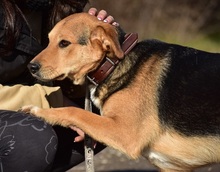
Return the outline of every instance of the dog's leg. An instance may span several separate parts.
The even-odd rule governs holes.
[[[140,156],[141,152],[140,148],[133,144],[140,144],[136,131],[130,131],[129,126],[125,125],[123,127],[123,120],[118,120],[113,118],[102,116],[97,115],[79,108],[73,107],[60,108],[44,109],[39,108],[35,106],[25,106],[20,110],[29,113],[30,113],[45,120],[47,122],[53,125],[57,124],[66,127],[72,126],[76,126],[81,129],[86,133],[98,141],[106,144],[125,153],[133,158]]]

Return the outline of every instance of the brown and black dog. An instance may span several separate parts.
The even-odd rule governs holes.
[[[71,15],[58,23],[49,34],[49,46],[33,59],[29,65],[30,70],[35,77],[45,81],[59,79],[70,78],[74,84],[84,84],[87,74],[98,68],[100,64],[106,56],[110,59],[115,58],[121,60],[111,74],[103,81],[97,85],[90,84],[91,97],[92,101],[101,111],[101,116],[95,115],[91,112],[75,107],[47,109],[43,109],[33,106],[26,106],[21,109],[44,119],[51,124],[58,124],[67,127],[71,125],[77,126],[96,140],[116,149],[133,158],[137,158],[142,155],[148,159],[156,166],[163,171],[190,171],[198,167],[213,163],[220,163],[220,54],[209,53],[178,45],[170,44],[154,40],[140,41],[125,57],[120,45],[123,35],[118,28],[103,22],[88,14],[84,13]]]

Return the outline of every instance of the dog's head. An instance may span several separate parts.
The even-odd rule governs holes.
[[[32,60],[28,66],[33,76],[34,76],[40,80],[46,81],[53,80],[61,80],[68,77],[72,80],[74,84],[83,84],[85,79],[86,74],[96,69],[105,56],[112,57],[123,58],[124,55],[119,43],[118,34],[115,27],[109,24],[99,20],[94,16],[92,16],[86,13],[80,13],[78,14],[74,14],[60,21],[52,30],[49,34],[49,43],[47,47],[39,54]]]

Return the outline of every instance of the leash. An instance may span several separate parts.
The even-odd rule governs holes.
[[[84,145],[85,156],[85,160],[86,172],[92,172],[96,171],[94,169],[94,143],[93,145],[94,141],[93,140],[89,135],[85,134]],[[88,86],[88,80],[86,80],[86,88],[85,105],[85,110],[93,112],[92,111],[92,103],[90,99],[90,92]]]
[[[98,69],[93,72],[92,72],[87,75],[86,86],[85,108],[85,110],[93,112],[92,111],[92,103],[90,99],[90,92],[88,86],[88,81],[92,82],[94,85],[98,86],[98,84],[106,78],[114,69],[119,62],[119,59],[115,58],[114,59],[110,59],[106,57],[105,59]],[[92,138],[86,134],[85,135],[84,143],[85,155],[85,160],[86,172],[94,172],[94,143],[93,145],[94,142]],[[125,39],[121,46],[123,51],[124,51],[124,55],[127,55],[130,51],[136,44],[138,40],[138,34],[136,33],[130,33],[125,36]]]

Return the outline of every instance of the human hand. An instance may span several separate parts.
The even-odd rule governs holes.
[[[82,130],[75,126],[70,126],[71,129],[77,132],[79,136],[77,136],[74,138],[74,142],[79,142],[84,140],[85,134]]]
[[[110,15],[109,16],[105,10],[102,10],[98,12],[96,8],[90,8],[88,12],[88,13],[92,15],[97,16],[98,20],[102,20],[104,22],[109,23],[115,26],[119,26],[119,23],[118,23],[114,21],[114,17]]]
[[[78,133],[79,136],[77,136],[74,138],[74,142],[78,142],[83,141],[85,137],[85,133],[79,128],[75,126],[70,126],[71,129]],[[93,140],[94,142],[93,141],[93,146],[95,149],[97,142]]]

